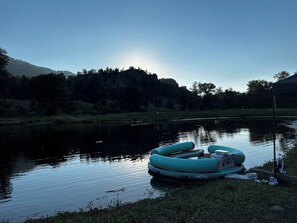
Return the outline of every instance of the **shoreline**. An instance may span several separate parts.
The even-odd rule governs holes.
[[[131,203],[118,203],[111,207],[104,209],[93,207],[89,209],[83,209],[83,211],[59,212],[54,216],[41,217],[38,219],[30,219],[24,222],[30,223],[51,222],[150,222],[224,222],[228,223],[247,222],[296,222],[297,217],[296,208],[297,195],[296,194],[296,185],[281,183],[272,187],[267,183],[259,183],[253,180],[222,179],[211,180],[186,186],[185,188],[175,190],[168,192],[165,196],[152,199],[148,198]]]
[[[55,216],[40,217],[37,219],[29,219],[24,222],[31,223],[56,222],[80,222],[82,223],[91,222],[163,222],[167,223],[174,222],[222,222],[226,223],[249,222],[270,222],[274,223],[283,222],[296,222],[297,218],[297,186],[283,179],[277,173],[278,185],[268,185],[267,177],[273,176],[271,169],[271,162],[257,168],[257,171],[267,174],[265,175],[258,174],[258,180],[222,179],[195,181],[191,181],[182,188],[170,191],[164,196],[156,198],[149,198],[130,203],[123,203],[119,202],[108,208],[103,209],[96,207],[83,208],[79,211],[63,212],[57,212]],[[296,180],[297,167],[296,163],[297,157],[297,145],[288,154],[285,160],[285,170],[288,171],[288,175]]]
[[[279,184],[275,186],[269,186],[269,184],[259,183],[253,180],[218,179],[199,182],[195,182],[180,189],[168,192],[164,197],[160,197],[153,199],[149,198],[131,203],[123,203],[119,202],[108,208],[103,209],[99,207],[83,207],[78,211],[65,212],[59,211],[53,216],[38,216],[38,219],[29,219],[24,222],[117,222],[223,222],[234,223],[239,221],[244,222],[297,222],[297,186],[281,179]],[[248,116],[244,115],[236,117],[228,116],[207,117],[206,113],[190,112],[169,112],[159,113],[158,119],[151,113],[108,114],[105,118],[100,119],[96,116],[78,117],[79,119],[69,116],[41,117],[38,119],[26,119],[22,122],[14,119],[17,124],[4,124],[7,125],[26,125],[30,126],[41,125],[83,123],[94,123],[111,124],[115,122],[127,123],[128,124],[135,119],[148,122],[160,122],[164,121],[171,122],[184,122],[218,120],[239,120],[268,119],[272,121],[272,116],[264,115],[268,110],[264,110],[262,116]],[[297,146],[294,153],[289,154],[291,161],[285,161],[285,165],[288,165],[288,172],[295,180],[296,172],[291,173],[292,168],[297,171],[296,161],[297,159]],[[266,172],[266,176],[259,174],[259,177],[265,179],[273,174],[270,162],[259,167],[262,172]],[[297,116],[284,115],[277,118],[279,119],[297,119]],[[10,222],[0,219],[0,222]],[[238,215],[242,216],[240,221]],[[174,120],[174,116],[179,117]],[[248,172],[252,172],[250,168]]]
[[[109,124],[121,122],[122,123],[132,123],[136,121],[147,123],[164,122],[192,121],[215,120],[224,120],[233,119],[237,120],[258,119],[272,119],[272,109],[236,109],[232,110],[220,110],[198,111],[164,111],[123,113],[116,113],[100,115],[70,115],[64,114],[52,116],[29,116],[7,117],[0,117],[0,126],[9,125],[30,125],[53,124],[85,123],[92,123]],[[297,119],[297,109],[279,109],[277,113],[277,119]]]

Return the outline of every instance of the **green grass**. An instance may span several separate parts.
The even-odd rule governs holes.
[[[283,185],[275,186],[270,186],[267,184],[256,183],[255,181],[245,181],[226,179],[211,181],[201,186],[188,189],[180,189],[169,193],[164,197],[153,199],[147,199],[139,201],[135,203],[126,204],[108,209],[93,209],[89,211],[70,212],[60,212],[55,217],[43,218],[36,220],[28,220],[27,222],[104,222],[226,222],[230,223],[245,222],[296,222],[297,218],[297,201],[296,186]]]
[[[289,175],[292,175],[297,176],[297,149],[292,149],[294,150],[290,150],[287,154],[287,157],[285,159],[285,169]]]
[[[287,173],[288,175],[297,176],[297,148],[293,149],[288,151],[284,160],[284,164],[285,168],[284,169]],[[273,169],[273,162],[267,162],[269,163],[265,163],[262,168],[266,170],[272,171]]]
[[[246,222],[270,222],[274,223],[285,222],[297,222],[297,185],[291,185],[279,184],[276,186],[271,186],[267,184],[254,181],[227,179],[218,179],[197,184],[193,183],[192,187],[189,187],[168,192],[166,196],[155,199],[145,199],[134,203],[122,204],[119,202],[115,203],[106,209],[98,208],[93,206],[76,212],[58,212],[56,216],[50,217],[44,217],[34,220],[28,220],[29,223],[36,222],[70,222],[79,222],[83,223],[96,222],[169,222],[225,222],[229,223]],[[297,171],[297,147],[289,152],[285,162],[288,173],[296,175]]]
[[[101,123],[124,122],[130,122],[136,120],[146,122],[167,121],[188,119],[211,118],[238,118],[242,119],[253,118],[267,118],[272,119],[272,109],[235,109],[233,110],[220,110],[198,111],[172,111],[146,112],[124,113],[105,114],[97,115],[68,115],[42,116],[29,116],[5,117],[0,117],[0,125],[11,124],[23,124],[43,122],[64,123]],[[297,116],[297,109],[281,109],[277,111],[277,117]]]

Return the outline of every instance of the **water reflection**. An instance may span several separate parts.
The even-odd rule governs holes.
[[[127,166],[130,167],[126,170],[127,177],[137,181],[133,184],[143,187],[144,182],[161,192],[167,187],[160,185],[148,176],[146,164],[148,157],[148,151],[159,146],[186,140],[194,141],[198,148],[205,148],[211,144],[221,144],[242,149],[247,156],[247,165],[249,166],[267,161],[267,157],[272,155],[272,144],[273,136],[271,120],[263,121],[219,121],[201,121],[177,123],[179,122],[158,123],[152,128],[134,129],[127,125],[88,125],[84,124],[68,125],[22,126],[0,126],[0,206],[13,200],[14,188],[12,181],[19,176],[25,176],[41,168],[47,169],[62,169],[70,165],[82,167],[84,165],[90,166],[105,163],[111,164],[106,168],[91,170],[100,172],[100,178],[109,177],[108,185],[119,179],[117,175]],[[279,151],[284,152],[294,143],[295,135],[294,121],[279,123],[277,130],[277,144]],[[134,200],[138,200],[141,192],[134,188],[125,194]],[[78,180],[92,184],[91,179],[86,179],[83,173]],[[109,172],[110,168],[120,162],[122,167],[116,167],[114,172]],[[38,181],[38,177],[34,176],[34,180]],[[135,178],[136,173],[141,177]],[[131,172],[131,175],[127,174],[127,170]],[[25,198],[23,206],[27,204]],[[109,178],[115,175],[114,179]],[[258,160],[254,161],[255,156]]]
[[[194,187],[198,187],[204,185],[205,185],[211,180],[198,180],[196,181],[184,179],[175,179],[168,177],[157,175],[149,171],[149,173],[152,177],[150,181],[150,184],[153,190],[153,191],[157,191],[163,195],[164,195],[171,191],[176,189],[177,188],[185,188],[189,189]]]

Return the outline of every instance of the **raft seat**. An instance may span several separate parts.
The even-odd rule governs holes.
[[[225,150],[214,150],[216,151],[209,156],[216,159],[219,161],[218,170],[221,171],[235,166],[236,162],[235,163],[236,158],[236,154]]]

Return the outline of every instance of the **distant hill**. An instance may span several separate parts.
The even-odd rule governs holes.
[[[9,60],[6,68],[8,72],[12,74],[14,76],[21,76],[23,75],[29,77],[37,76],[41,74],[58,73],[63,73],[66,77],[75,75],[74,73],[67,71],[56,71],[48,68],[37,66],[34,65],[27,62],[9,57]]]

